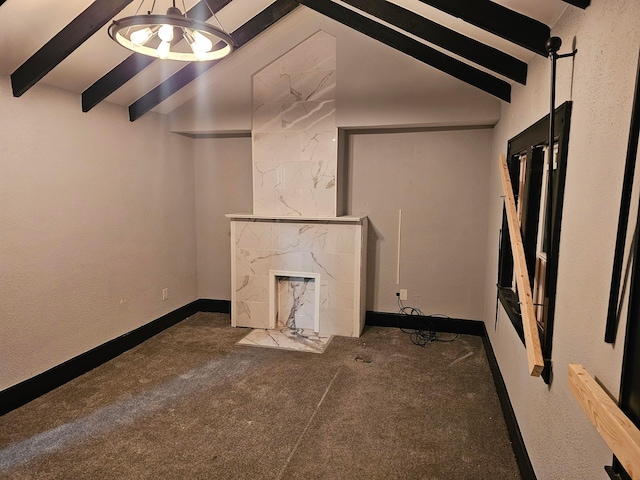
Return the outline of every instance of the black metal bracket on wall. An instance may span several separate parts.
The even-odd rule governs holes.
[[[562,58],[573,57],[578,53],[576,48],[571,53],[565,54],[557,54],[562,44],[562,40],[558,37],[550,37],[547,41],[545,45],[551,61],[551,76],[550,99],[549,128],[549,146],[547,168],[548,166],[547,186],[546,217],[547,215],[546,230],[547,237],[551,243],[552,230],[553,198],[553,177],[554,151],[555,137],[554,133],[555,129],[556,78],[557,64],[557,60]],[[545,301],[548,309],[548,294]]]
[[[551,63],[550,107],[549,120],[549,130],[547,164],[548,172],[547,179],[546,210],[545,235],[550,246],[555,244],[554,231],[559,235],[559,228],[554,230],[555,221],[553,217],[554,211],[553,173],[555,137],[555,119],[556,85],[557,60],[564,58],[574,57],[577,53],[577,48],[566,54],[557,54],[563,42],[559,37],[550,37],[545,44]],[[546,316],[555,309],[555,292],[552,296],[550,282],[545,282],[544,310]],[[542,376],[547,385],[551,383],[551,360],[550,355],[551,349],[550,338],[544,350],[545,358],[545,367]],[[546,255],[551,256],[554,252],[550,247]]]
[[[614,456],[614,461],[612,466],[605,466],[604,469],[609,476],[610,480],[631,480],[631,477],[622,469],[616,472],[616,469],[621,467],[617,461]]]

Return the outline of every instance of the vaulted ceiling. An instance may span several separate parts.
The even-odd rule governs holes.
[[[151,0],[79,0],[26,2],[22,0],[0,0],[0,74],[10,75],[14,96],[20,97],[38,82],[82,94],[82,111],[87,112],[103,101],[127,106],[131,122],[152,110],[167,113],[195,95],[207,95],[203,91],[177,95],[202,75],[215,75],[216,70],[240,51],[250,49],[252,41],[268,31],[279,28],[283,19],[297,9],[308,9],[359,32],[400,52],[504,101],[510,101],[512,83],[526,84],[528,62],[537,55],[546,56],[545,42],[550,35],[550,27],[566,8],[587,8],[590,0],[375,0],[182,0],[175,3],[190,17],[217,25],[216,19],[232,36],[238,48],[228,57],[219,61],[187,63],[157,60],[130,52],[111,41],[106,31],[112,20],[151,9]],[[155,12],[161,12],[171,5],[170,0],[156,0]],[[159,108],[163,103],[171,106]]]

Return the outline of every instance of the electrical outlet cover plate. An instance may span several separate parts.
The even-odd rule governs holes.
[[[400,289],[400,300],[402,300],[404,301],[408,299],[408,294],[407,289]]]

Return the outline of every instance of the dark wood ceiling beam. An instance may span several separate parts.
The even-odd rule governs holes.
[[[110,71],[95,82],[82,93],[82,111],[87,112],[123,85],[141,71],[156,60],[152,57],[137,53],[133,53]]]
[[[526,85],[527,71],[527,64],[520,60],[499,50],[470,38],[392,3],[384,0],[342,0],[348,4],[416,36],[513,80]]]
[[[545,57],[548,55],[545,46],[545,42],[550,36],[550,28],[543,23],[502,6],[489,0],[420,0],[421,2],[436,8],[476,26],[508,40]]]
[[[127,5],[133,0],[96,0],[85,10],[21,65],[11,76],[13,95],[19,97],[46,75],[91,36],[108,22]]]
[[[565,2],[581,8],[586,9],[589,5],[590,7],[590,1],[592,0],[562,0],[565,1]]]
[[[298,0],[301,4],[318,12],[410,56],[454,77],[508,102],[510,101],[511,84],[458,60],[386,26],[381,24],[343,6],[324,0]]]
[[[135,121],[153,108],[224,59],[206,62],[192,62],[177,72],[162,83],[129,106],[130,121]],[[241,48],[246,43],[265,30],[298,6],[298,2],[294,0],[277,0],[230,34],[237,48]]]
[[[82,111],[87,112],[131,79],[156,60],[155,58],[145,55],[137,53],[133,53],[123,61],[85,90],[82,94]],[[217,13],[225,6],[231,2],[231,0],[207,0],[202,0],[192,8],[186,12],[187,17],[197,20],[205,21],[212,17],[211,12]]]
[[[212,12],[217,14],[220,10],[231,2],[231,0],[202,0],[193,7],[186,12],[186,16],[191,19],[203,21],[208,21],[212,16]]]

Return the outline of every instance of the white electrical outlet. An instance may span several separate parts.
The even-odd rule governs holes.
[[[162,293],[163,301],[168,299],[168,288],[164,288],[162,291]]]
[[[408,294],[407,289],[400,289],[400,300],[406,301],[408,298]]]

